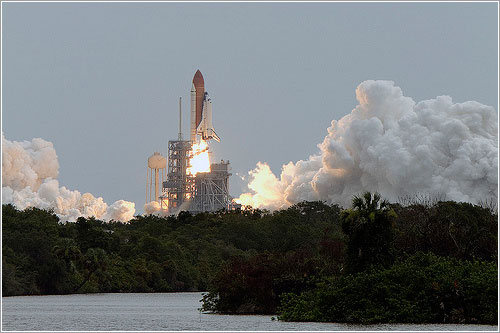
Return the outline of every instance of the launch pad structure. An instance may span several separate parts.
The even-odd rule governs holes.
[[[174,213],[182,211],[188,211],[193,213],[208,212],[212,212],[224,209],[230,209],[232,199],[229,193],[230,162],[222,160],[220,163],[211,163],[209,172],[199,172],[194,176],[187,173],[192,145],[191,141],[179,140],[172,140],[168,142],[168,167],[167,180],[163,182],[163,189],[160,198],[160,203],[161,209]]]
[[[210,172],[202,172],[197,174],[195,178],[194,193],[194,199],[190,208],[190,211],[194,212],[217,211],[223,209],[227,210],[230,208],[231,200],[229,193],[229,177],[232,173],[229,173],[229,161],[220,161],[222,162],[210,165]]]
[[[213,212],[224,209],[230,209],[232,199],[229,193],[230,162],[222,160],[218,163],[211,163],[209,172],[199,172],[192,176],[188,171],[193,145],[196,141],[196,136],[192,132],[196,132],[204,139],[211,139],[220,140],[213,130],[211,122],[211,103],[204,90],[204,81],[200,71],[198,69],[193,80],[193,87],[191,93],[191,125],[190,140],[182,140],[181,124],[179,121],[179,133],[178,140],[168,140],[168,166],[167,175],[162,187],[162,194],[159,198],[160,208],[172,214],[176,214],[182,211],[187,211],[192,213]],[[179,116],[181,119],[181,101],[179,101]]]
[[[168,143],[168,161],[167,180],[163,182],[163,187],[160,205],[162,209],[172,210],[182,206],[183,203],[192,198],[194,190],[194,179],[191,175],[187,174],[187,169],[189,166],[189,161],[192,144],[191,141],[177,140],[170,140]]]

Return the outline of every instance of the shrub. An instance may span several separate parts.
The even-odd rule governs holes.
[[[432,254],[418,253],[402,262],[398,263],[387,269],[366,271],[353,275],[348,275],[322,282],[315,288],[300,295],[286,295],[282,298],[279,309],[279,319],[289,321],[322,321],[356,323],[474,323],[497,324],[497,266],[495,262],[474,262],[438,257]]]

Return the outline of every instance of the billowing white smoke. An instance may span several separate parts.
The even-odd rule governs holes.
[[[144,213],[145,215],[154,214],[155,212],[159,212],[161,211],[161,207],[159,203],[156,201],[152,201],[150,202],[145,204],[143,210],[144,208]]]
[[[117,201],[108,207],[101,197],[96,198],[90,193],[81,194],[78,190],[72,191],[60,186],[57,179],[58,175],[59,165],[56,153],[52,143],[39,138],[30,141],[19,142],[6,140],[2,132],[2,204],[12,203],[19,209],[34,207],[45,209],[53,209],[62,221],[75,221],[79,216],[88,217],[94,216],[99,219],[126,221],[132,219],[135,212],[135,204],[122,200]]]
[[[268,165],[259,162],[256,169],[249,172],[251,179],[248,186],[252,193],[241,194],[239,200],[242,204],[271,209],[283,207],[305,200],[321,200],[349,207],[353,195],[366,191],[377,191],[387,198],[394,201],[401,197],[420,194],[445,196],[447,200],[474,202],[497,198],[498,170],[498,124],[496,111],[491,107],[472,101],[454,104],[448,95],[416,103],[390,81],[369,81],[363,82],[357,87],[356,94],[359,105],[350,113],[338,121],[333,120],[324,141],[318,145],[320,152],[306,160],[284,165],[279,180],[271,171]]]
[[[182,211],[189,211],[190,206],[192,202],[190,201],[185,201],[178,207],[170,210],[170,211],[165,209],[161,207],[160,203],[156,201],[152,201],[148,203],[146,203],[143,207],[144,211],[144,215],[151,215],[149,214],[155,215],[161,217],[166,217],[172,215],[178,216],[177,215]]]

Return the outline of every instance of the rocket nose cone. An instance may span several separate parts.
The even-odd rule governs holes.
[[[193,80],[193,84],[196,86],[199,86],[204,85],[204,79],[202,74],[199,69],[197,71],[194,76]]]

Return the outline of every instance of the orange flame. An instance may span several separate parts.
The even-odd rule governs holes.
[[[210,172],[210,165],[208,149],[208,145],[206,141],[201,140],[199,144],[195,143],[192,145],[192,149],[190,153],[191,158],[189,162],[189,166],[186,171],[190,174],[194,176],[199,172]]]

